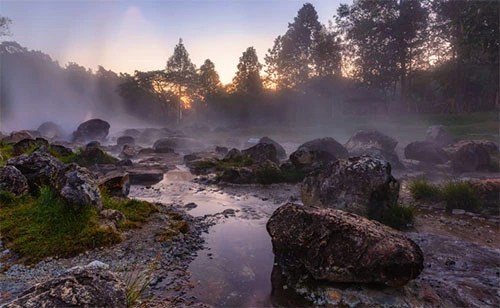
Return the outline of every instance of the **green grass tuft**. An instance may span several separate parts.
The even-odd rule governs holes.
[[[448,182],[443,186],[442,191],[443,198],[446,203],[446,208],[449,212],[453,209],[461,209],[474,212],[478,210],[479,204],[479,197],[474,187],[471,183],[467,182]]]
[[[372,211],[369,216],[369,220],[370,219],[378,221],[383,224],[391,227],[395,229],[400,230],[406,229],[408,225],[413,223],[415,212],[413,208],[406,206],[397,206],[390,208],[385,208],[380,211]]]
[[[122,198],[110,197],[105,191],[101,191],[103,206],[106,209],[114,209],[119,211],[125,215],[126,219],[125,221],[119,223],[118,226],[121,229],[128,229],[137,227],[149,217],[154,213],[158,212],[158,208],[154,204],[144,201],[133,199],[126,199]]]
[[[415,200],[430,201],[438,201],[441,197],[441,193],[440,188],[434,185],[428,183],[422,179],[416,179],[410,184],[409,189],[412,196]]]

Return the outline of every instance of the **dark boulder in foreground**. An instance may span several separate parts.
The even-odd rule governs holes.
[[[277,142],[270,138],[266,136],[261,138],[260,137],[259,143],[271,144],[275,147],[278,159],[286,159],[287,157],[285,149]]]
[[[107,265],[97,261],[95,261],[85,266],[79,266],[72,268],[59,277],[42,283],[37,284],[24,292],[14,300],[5,306],[9,308],[20,307],[30,308],[47,307],[110,307],[123,308],[127,307],[126,285],[116,275],[107,269]]]
[[[290,155],[290,160],[296,169],[306,172],[312,171],[312,170],[326,166],[329,163],[342,158],[347,158],[349,155],[347,149],[341,144],[332,138],[327,137],[325,138],[318,138],[305,143],[298,147],[298,149]]]
[[[417,141],[411,143],[407,145],[404,151],[405,155],[407,159],[417,160],[430,165],[442,164],[448,161],[449,159],[447,154],[440,146],[435,143],[424,141]]]
[[[17,196],[23,195],[28,192],[29,188],[28,187],[28,183],[26,178],[18,169],[13,166],[0,166],[0,191],[7,191],[12,193]]]
[[[100,141],[105,140],[108,134],[109,134],[110,124],[104,120],[98,119],[92,119],[87,121],[80,124],[77,129],[73,134],[73,142],[86,142],[95,140]]]
[[[378,159],[367,157],[350,157],[352,158],[338,160],[322,169],[312,172],[304,179],[301,189],[301,197],[304,205],[331,208],[335,208],[358,214],[367,217],[371,210],[375,210],[383,208],[396,206],[399,195],[399,184],[391,174],[391,168],[389,163]]]
[[[418,245],[401,233],[379,223],[351,213],[333,209],[310,208],[289,203],[277,209],[267,223],[267,228],[272,240],[276,263],[297,275],[308,275],[316,280],[325,280],[331,282],[379,284],[395,287],[400,286],[417,277],[423,269],[423,254]]]

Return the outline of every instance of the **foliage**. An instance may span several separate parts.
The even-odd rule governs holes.
[[[110,197],[106,191],[102,190],[101,192],[103,205],[103,208],[108,209],[114,209],[119,211],[125,215],[126,219],[125,221],[119,223],[118,226],[121,229],[125,229],[136,228],[149,217],[154,213],[158,212],[158,208],[153,204],[148,202],[135,199],[127,199],[114,197]]]
[[[127,268],[123,270],[126,272],[124,280],[126,287],[127,307],[134,307],[141,296],[144,292],[149,286],[153,279],[153,272],[158,268],[158,263],[155,259],[155,261],[149,264],[146,270],[141,271],[137,265],[131,269]]]
[[[399,230],[406,229],[408,225],[412,224],[414,219],[414,210],[412,207],[399,205],[389,208],[385,208],[381,210],[371,211],[369,215],[369,219],[375,220],[380,222],[395,229]]]
[[[7,161],[9,159],[13,156],[13,146],[7,143],[2,140],[0,140],[0,166],[4,165]]]
[[[443,198],[446,203],[446,208],[449,212],[453,209],[462,209],[473,212],[477,210],[479,205],[479,199],[478,195],[473,186],[470,182],[458,181],[454,182],[450,181],[443,186],[442,191]]]
[[[421,179],[416,179],[410,183],[409,189],[412,196],[415,200],[430,201],[438,201],[441,197],[441,193],[440,188],[434,185],[429,184],[425,180]]]
[[[108,246],[120,242],[121,238],[117,232],[110,229],[104,229],[97,226],[98,213],[92,207],[86,207],[76,210],[59,199],[54,191],[47,187],[42,187],[39,198],[26,197],[12,201],[6,204],[2,203],[0,210],[0,231],[8,246],[21,254],[27,263],[35,263],[48,256],[56,256],[67,257],[76,255],[86,250],[104,246]],[[6,200],[4,193],[1,199]]]
[[[233,83],[236,93],[240,94],[249,95],[259,95],[262,91],[262,81],[260,76],[260,72],[263,66],[259,62],[258,57],[256,51],[254,47],[248,47],[239,59],[236,75],[233,79]]]

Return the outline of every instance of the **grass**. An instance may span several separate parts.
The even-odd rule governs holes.
[[[146,290],[149,286],[153,278],[153,272],[158,268],[158,263],[155,259],[155,261],[150,263],[145,271],[140,271],[136,265],[132,270],[124,269],[127,273],[124,278],[126,287],[127,307],[134,307],[141,296]]]
[[[449,212],[453,209],[462,209],[467,211],[474,212],[478,210],[479,204],[479,199],[478,194],[472,184],[468,182],[459,182],[448,182],[443,186],[442,191],[443,198],[446,203],[446,208]]]
[[[441,192],[440,188],[434,185],[429,184],[425,180],[421,179],[416,179],[410,184],[409,189],[412,196],[415,200],[428,201],[437,201],[441,199]]]
[[[7,143],[2,140],[0,140],[0,166],[4,166],[8,159],[9,159],[14,156],[13,146]]]
[[[383,224],[398,230],[402,230],[406,228],[413,223],[415,212],[414,208],[407,206],[399,205],[389,208],[384,208],[381,210],[372,210],[369,215],[369,219],[378,221]]]
[[[108,209],[114,209],[119,211],[125,215],[126,220],[118,223],[117,227],[120,229],[127,229],[136,228],[154,213],[158,212],[158,209],[155,205],[148,202],[134,199],[127,199],[114,197],[110,197],[105,190],[101,190],[102,200],[103,204],[103,208]]]
[[[98,215],[97,211],[89,206],[75,210],[56,197],[55,191],[47,187],[41,187],[40,196],[36,198],[25,196],[20,199],[13,198],[2,192],[2,205],[0,209],[0,230],[2,237],[8,243],[8,247],[19,253],[23,256],[25,263],[35,263],[49,256],[70,257],[87,250],[99,247],[112,245],[121,241],[120,234],[108,228],[104,229],[97,225]]]

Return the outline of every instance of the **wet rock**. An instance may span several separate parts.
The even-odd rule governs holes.
[[[437,144],[425,141],[417,141],[411,143],[407,145],[404,151],[406,158],[420,161],[424,163],[434,165],[438,164],[442,164],[449,160],[447,153]]]
[[[452,143],[452,139],[447,128],[443,125],[432,125],[434,126],[429,126],[426,133],[426,141],[434,143],[440,146],[446,146]]]
[[[113,157],[106,153],[98,146],[91,145],[87,145],[85,149],[78,154],[76,159],[76,163],[81,166],[85,167],[89,167],[93,165],[100,164],[116,164],[119,160]]]
[[[275,147],[278,160],[279,159],[286,159],[287,157],[285,149],[277,142],[270,138],[266,136],[261,138],[260,137],[259,143],[271,144]]]
[[[242,155],[252,158],[253,163],[257,164],[262,163],[269,160],[277,164],[279,163],[275,146],[271,144],[259,143],[254,146],[245,150],[241,151]]]
[[[26,178],[18,169],[13,166],[0,166],[0,191],[7,191],[12,193],[17,196],[23,195],[29,191],[28,182]]]
[[[12,144],[16,143],[24,139],[35,139],[35,137],[29,132],[25,130],[21,131],[17,131],[11,132],[11,134],[9,136],[5,137],[2,139],[5,143]]]
[[[423,269],[423,254],[418,245],[403,234],[379,223],[354,214],[332,209],[309,208],[289,203],[277,209],[267,223],[267,228],[272,240],[276,263],[298,276],[309,275],[315,280],[325,280],[331,282],[380,284],[388,286],[400,286],[417,277]]]
[[[394,150],[397,144],[396,140],[388,136],[377,131],[371,130],[373,131],[359,131],[349,139],[345,146],[351,156],[368,156],[388,161],[394,169],[401,169],[405,166],[402,164]]]
[[[19,155],[27,153],[29,151],[33,151],[38,149],[42,147],[46,149],[47,149],[49,145],[48,141],[42,138],[37,138],[35,139],[24,139],[18,142],[13,145],[13,149],[14,155]]]
[[[44,122],[39,126],[37,130],[42,136],[42,137],[46,138],[50,140],[59,139],[59,140],[67,138],[67,134],[63,128],[59,125],[52,122]]]
[[[135,145],[131,144],[125,144],[120,154],[119,155],[120,158],[122,158],[126,159],[131,158],[137,155],[138,153],[137,147]]]
[[[198,205],[195,203],[192,202],[185,204],[184,207],[185,208],[189,210],[189,209],[193,209],[197,207]]]
[[[117,145],[119,146],[130,145],[134,145],[135,143],[135,139],[131,136],[126,136],[128,135],[124,136],[118,137],[117,141]]]
[[[96,140],[100,141],[105,140],[109,132],[110,127],[109,123],[103,120],[99,119],[91,119],[80,124],[77,129],[73,134],[73,142],[86,142]]]
[[[301,197],[304,205],[309,206],[327,207],[340,209],[358,214],[367,217],[370,211],[390,207],[396,206],[399,194],[399,184],[391,174],[391,166],[386,162],[378,159],[367,157],[353,157],[351,158],[338,160],[322,169],[311,173],[307,176],[302,183],[301,190]]]
[[[26,178],[28,182],[30,193],[37,194],[41,186],[46,186],[55,187],[57,177],[60,171],[63,167],[62,163],[49,154],[44,152],[36,151],[28,155],[24,154],[13,158],[7,161],[7,165],[16,167]]]
[[[105,175],[106,176],[99,177],[98,182],[100,188],[105,189],[109,196],[118,197],[127,197],[130,191],[130,181],[128,173],[116,171],[117,172],[112,172]]]
[[[297,169],[305,172],[309,172],[315,169],[323,167],[329,163],[341,158],[348,158],[348,153],[345,147],[332,138],[327,137],[312,140],[303,144],[294,152],[290,156],[290,160]]]
[[[490,166],[490,155],[486,147],[479,143],[472,141],[468,140],[464,140],[453,145],[446,150],[450,153],[452,166],[453,170],[457,172],[467,172],[474,171],[487,170]]]
[[[72,268],[59,277],[42,283],[37,284],[24,292],[14,300],[5,306],[9,308],[26,307],[26,308],[51,307],[127,307],[126,285],[112,272],[94,264],[90,264],[86,266],[80,266]]]
[[[99,212],[102,208],[102,202],[99,187],[96,179],[93,174],[87,169],[74,164],[70,164],[60,171],[57,183],[57,190],[60,197],[69,205],[76,209],[88,206],[94,207]]]

